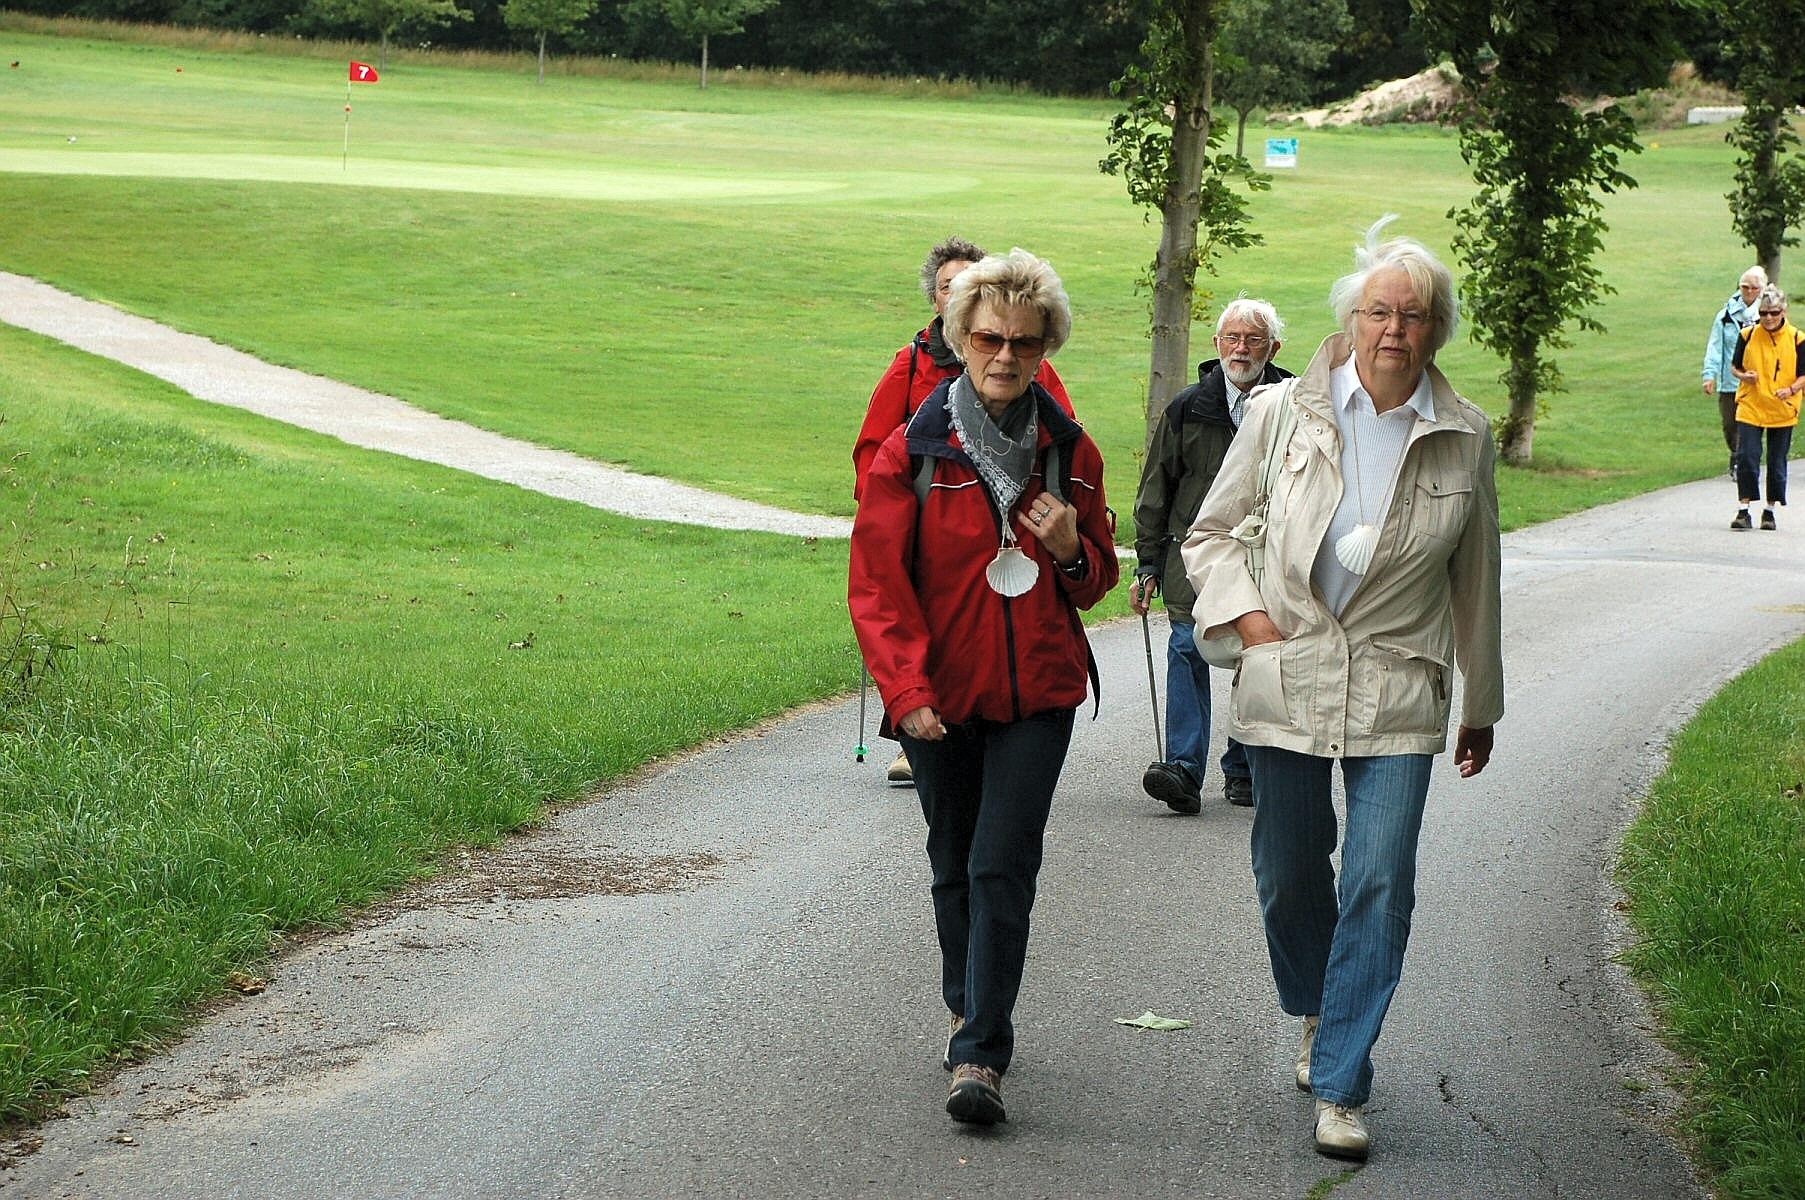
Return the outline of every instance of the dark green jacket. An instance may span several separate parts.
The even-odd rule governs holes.
[[[1199,364],[1199,382],[1178,393],[1161,416],[1147,456],[1135,505],[1137,576],[1157,575],[1170,620],[1189,623],[1195,595],[1178,552],[1203,500],[1216,477],[1235,431],[1229,413],[1225,380],[1218,359]],[[1289,378],[1292,373],[1269,362],[1255,388]]]

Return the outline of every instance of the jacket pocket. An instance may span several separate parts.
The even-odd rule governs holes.
[[[1473,501],[1473,478],[1470,470],[1460,469],[1419,475],[1407,501],[1411,509],[1409,528],[1411,534],[1429,537],[1448,543],[1457,542],[1466,526]]]
[[[1244,725],[1272,725],[1291,728],[1294,724],[1284,684],[1282,665],[1283,651],[1288,642],[1280,640],[1243,649],[1236,667],[1232,690],[1232,702],[1235,718]]]
[[[1376,698],[1370,732],[1375,735],[1396,734],[1441,734],[1445,732],[1450,703],[1447,667],[1437,659],[1398,647],[1373,643],[1371,657],[1376,685]]]

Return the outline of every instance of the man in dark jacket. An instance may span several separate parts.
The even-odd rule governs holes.
[[[1151,764],[1142,780],[1146,792],[1178,813],[1199,813],[1210,737],[1211,698],[1208,667],[1196,648],[1191,611],[1195,598],[1178,551],[1239,427],[1248,392],[1292,375],[1270,362],[1281,346],[1282,321],[1269,302],[1242,297],[1225,306],[1214,339],[1220,358],[1199,364],[1199,382],[1177,394],[1160,418],[1147,457],[1135,506],[1137,569],[1130,597],[1133,610],[1145,616],[1154,595],[1163,595],[1171,628],[1168,646],[1166,761]],[[1241,745],[1231,738],[1221,762],[1226,799],[1233,805],[1252,805],[1251,773]]]

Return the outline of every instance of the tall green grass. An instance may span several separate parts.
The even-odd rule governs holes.
[[[1657,1003],[1670,1042],[1685,1060],[1686,1124],[1723,1197],[1739,1200],[1792,1200],[1805,1194],[1805,644],[1795,644],[1753,668],[1707,704],[1674,743],[1671,766],[1654,787],[1627,840],[1620,871],[1639,938],[1629,957],[1638,978]]]
[[[591,783],[848,685],[858,674],[843,608],[845,545],[636,522],[433,467],[368,452],[193,399],[128,371],[0,326],[0,434],[11,469],[0,488],[0,581],[61,623],[76,649],[32,692],[0,710],[0,1120],[30,1114],[123,1049],[175,1027],[187,1005],[217,990],[226,970],[264,953],[274,932],[318,922],[428,869],[448,845],[488,841]]]

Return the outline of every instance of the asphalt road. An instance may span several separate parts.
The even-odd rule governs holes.
[[[1248,813],[1213,800],[1200,817],[1176,818],[1137,791],[1153,742],[1139,624],[1121,622],[1094,632],[1104,679],[1103,716],[1082,720],[1055,804],[1007,1097],[1010,1121],[989,1134],[955,1126],[944,1115],[943,1035],[919,815],[911,793],[881,784],[888,746],[853,764],[856,699],[822,706],[645,773],[350,929],[294,948],[271,965],[268,991],[229,1002],[172,1050],[125,1071],[40,1131],[44,1145],[0,1173],[0,1197],[312,1196],[705,1197],[1306,1197],[1435,1197],[1685,1198],[1702,1194],[1666,1123],[1670,1103],[1644,1009],[1614,958],[1626,934],[1609,876],[1616,845],[1670,733],[1735,672],[1805,631],[1805,524],[1784,516],[1780,533],[1729,533],[1729,483],[1715,480],[1612,506],[1506,538],[1505,624],[1508,706],[1491,768],[1468,782],[1439,760],[1422,842],[1419,910],[1404,979],[1377,1052],[1373,1160],[1355,1172],[1311,1152],[1307,1099],[1289,1078],[1297,1030],[1273,997],[1247,863]],[[1112,1023],[1148,1009],[1196,1022],[1181,1033],[1146,1033]]]

